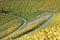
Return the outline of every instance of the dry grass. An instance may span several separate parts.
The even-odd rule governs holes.
[[[31,12],[32,11],[40,10],[45,11],[50,11],[55,12],[57,13],[56,16],[46,27],[47,28],[44,28],[40,30],[39,30],[35,33],[31,35],[27,36],[22,36],[24,37],[19,38],[19,40],[60,40],[59,36],[60,38],[60,13],[58,13],[56,12],[59,12],[60,10],[60,0],[44,0],[46,1],[43,0],[42,4],[41,1],[37,0],[31,1],[30,2],[27,0],[28,1],[22,0],[15,1],[17,0],[12,1],[4,0],[6,1],[1,0],[3,1],[0,0],[0,3],[1,7],[5,9],[6,10],[13,10],[12,14],[16,15],[17,13],[17,15],[25,17],[26,15],[27,14]],[[40,4],[41,2],[41,6]],[[7,4],[7,2],[8,2],[8,3]],[[16,4],[17,4],[17,5],[16,6]],[[28,4],[30,5],[27,5]],[[34,15],[34,14],[33,13],[33,15]],[[29,19],[30,19],[30,18],[29,17]],[[24,31],[24,30],[23,29],[23,31]],[[17,34],[18,34],[18,33],[17,32]]]
[[[60,40],[60,13],[56,14],[56,17],[47,25],[46,26],[46,27],[38,30],[33,34],[32,34],[28,36],[26,35],[22,37],[18,38],[18,40]]]

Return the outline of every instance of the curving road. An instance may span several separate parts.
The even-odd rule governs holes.
[[[40,27],[36,29],[40,29],[46,26],[55,16],[55,14],[52,14],[52,15],[49,20],[46,21],[43,25],[39,26]],[[36,31],[38,30],[36,30],[31,32],[25,35],[27,35],[27,36],[35,32]]]
[[[48,21],[48,20],[44,24],[40,26],[39,27],[38,29],[42,28],[43,27],[46,25],[54,18],[55,14],[51,14],[51,15],[46,15],[47,16],[41,17],[31,22],[26,25],[26,20],[24,18],[21,18],[19,17],[19,18],[22,19],[24,22],[22,26],[20,26],[20,28],[18,29],[15,32],[11,33],[14,34],[16,32],[20,31],[20,29],[25,28],[26,26],[33,24],[35,22],[40,20],[44,20],[46,18],[50,16],[51,16]],[[28,35],[35,32],[35,31],[33,31],[27,34]],[[6,37],[1,40],[5,39]],[[52,16],[51,15],[52,15]]]
[[[25,26],[27,21],[25,19],[21,17],[15,16],[18,18],[22,19],[23,21],[22,27],[21,25],[20,28],[19,28],[14,32],[16,32],[20,30]]]
[[[31,23],[26,24],[27,21],[23,18],[19,17],[18,18],[22,19],[24,22],[22,26],[20,26],[20,28],[15,31],[18,31],[26,26],[31,24],[35,21],[42,20],[50,16],[52,17],[48,20],[47,21],[47,22],[39,27],[42,28],[43,27],[50,22],[55,16],[55,14],[52,14],[52,16],[47,14],[48,15],[44,17],[40,17],[40,16],[36,19],[35,20],[30,22]]]
[[[45,23],[40,26],[38,26],[40,27],[36,29],[40,29],[46,26],[55,16],[55,14],[50,14],[52,15],[46,15],[45,17],[41,17],[33,21],[26,25],[24,26],[27,26],[33,24],[35,22],[40,20],[44,20],[44,19],[49,17],[50,16],[51,16]],[[38,31],[36,30],[34,31],[29,32],[31,33],[26,34],[26,36],[27,36],[35,32],[36,31]]]

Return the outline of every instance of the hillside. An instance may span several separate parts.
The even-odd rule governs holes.
[[[18,39],[22,40],[56,40],[54,39],[60,40],[59,37],[60,37],[59,33],[60,33],[59,28],[60,30],[59,25],[60,27],[60,0],[0,0],[0,39],[5,40],[9,40],[11,37],[11,39],[19,37],[18,38]],[[53,14],[55,14],[54,18],[52,18],[52,20],[48,23],[46,24],[48,25],[43,26],[43,28],[42,29],[38,29],[36,28],[36,32],[33,33],[35,34],[32,34],[27,37],[26,37],[24,33],[26,32],[27,33],[25,34],[30,33],[26,31],[28,31],[34,29],[36,27],[43,25],[44,25],[45,22],[48,22],[46,21],[50,19],[50,17],[46,18],[48,17],[44,18],[44,17],[48,15],[52,15],[53,17]],[[41,16],[43,20],[41,22],[40,20],[38,21],[35,20],[41,19]],[[18,36],[22,34],[24,34],[24,36],[20,37],[21,36]],[[54,35],[52,38],[48,36],[53,35]],[[53,33],[53,34],[50,34],[50,32]],[[58,34],[55,35],[56,32]],[[32,23],[29,25],[27,24]],[[59,36],[55,36],[58,35],[59,35]],[[5,13],[6,12],[8,13]],[[37,22],[34,22],[35,21]],[[27,25],[29,26],[26,26]],[[41,39],[40,38],[41,36]]]

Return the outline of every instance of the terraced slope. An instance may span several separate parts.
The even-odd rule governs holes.
[[[32,22],[30,22],[36,20],[37,16],[39,16],[40,15],[41,16],[42,13],[49,11],[49,12],[55,12],[57,16],[57,12],[60,12],[60,0],[0,0],[0,13],[2,11],[2,8],[3,8],[3,10],[5,10],[5,11],[11,11],[11,12],[9,12],[6,14],[13,15],[13,17],[16,16],[24,18],[26,20],[26,23]],[[14,19],[14,18],[9,19],[10,17],[6,17],[6,16],[4,16],[4,13],[3,16],[2,15],[0,15],[1,16],[1,19],[0,20],[3,20],[1,21],[1,25],[0,26],[4,25],[5,23],[10,22],[10,20]],[[20,24],[20,22],[17,22],[15,21],[15,23],[17,23],[17,25],[15,26],[15,24],[13,23],[14,25],[12,25],[12,22],[10,26],[7,26],[5,27],[5,26],[4,26],[5,29],[6,27],[11,27],[14,26],[12,29],[12,30],[15,30],[15,29],[13,29],[14,27],[17,27],[18,23]],[[3,32],[3,36],[1,35],[1,37],[5,36],[6,33]],[[11,31],[7,33],[8,34],[12,32],[11,29],[7,29]],[[0,27],[0,29],[2,29],[3,30],[3,27]],[[47,13],[50,14],[50,13]],[[3,17],[3,19],[2,18]],[[4,19],[6,19],[4,20]],[[43,16],[43,15],[42,15]],[[6,21],[5,21],[6,20]],[[8,21],[7,21],[8,20]],[[12,26],[11,25],[12,25]],[[49,26],[50,26],[50,25]],[[19,27],[19,26],[18,26]],[[34,26],[35,27],[35,26]],[[2,33],[1,33],[2,34]],[[15,35],[15,34],[14,35]]]
[[[17,39],[20,40],[60,40],[60,13],[57,13],[55,17],[53,19],[55,20],[51,20],[51,22],[42,29],[39,29],[34,33],[27,36],[28,35],[23,36]]]
[[[54,16],[52,14],[48,14],[47,12],[45,16],[43,16],[41,18],[39,16],[38,19],[35,20],[35,21],[33,21],[31,23],[29,23],[27,25],[25,25],[25,27],[20,30],[14,33],[10,34],[10,35],[8,35],[7,37],[2,38],[2,40],[9,40],[10,38],[16,38],[30,32],[40,27],[38,27],[45,23],[45,22],[50,19],[51,16]],[[46,19],[45,18],[46,18]],[[45,20],[44,20],[45,19]],[[36,23],[36,24],[35,24]]]

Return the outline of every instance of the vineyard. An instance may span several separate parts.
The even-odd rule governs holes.
[[[60,24],[60,0],[0,0],[0,40],[11,40],[9,39],[14,40],[14,39],[21,40],[60,40],[60,39],[59,36],[60,38],[59,32],[60,34],[60,29],[59,31],[60,27],[59,28]]]

